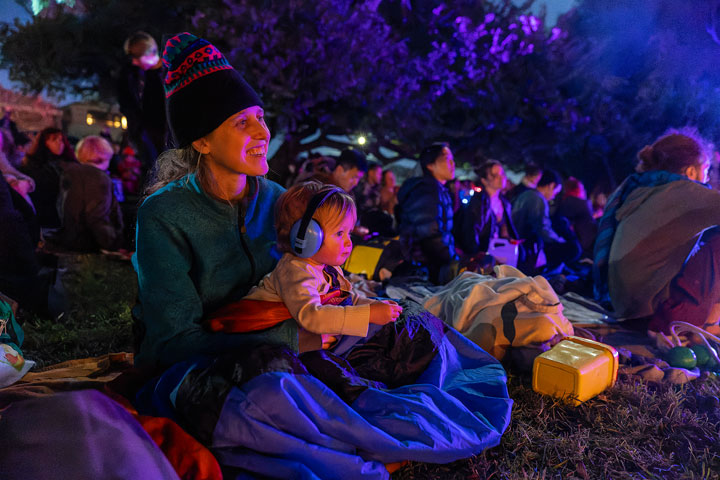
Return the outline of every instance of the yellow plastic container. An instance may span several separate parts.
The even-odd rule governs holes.
[[[379,260],[384,248],[375,247],[364,245],[360,245],[354,247],[350,255],[346,261],[343,267],[346,271],[357,274],[365,274],[368,279],[372,279]]]
[[[602,392],[607,388],[613,386],[617,378],[618,364],[618,354],[616,349],[611,346],[595,341],[573,336],[564,339],[548,351],[541,354],[534,360],[532,386],[536,392],[564,399],[574,405],[578,405]]]

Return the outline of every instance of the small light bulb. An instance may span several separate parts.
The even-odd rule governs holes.
[[[358,144],[360,145],[364,145],[366,142],[366,138],[364,136],[360,136],[358,139]]]

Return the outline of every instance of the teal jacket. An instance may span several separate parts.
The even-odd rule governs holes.
[[[280,256],[275,248],[274,209],[276,201],[284,190],[280,185],[260,177],[248,177],[250,193],[241,204],[232,205],[215,200],[202,190],[193,173],[162,188],[147,198],[138,210],[135,254],[132,260],[138,276],[138,303],[132,311],[136,321],[136,347],[135,365],[141,367],[165,367],[199,354],[215,354],[258,343],[279,343],[297,347],[297,330],[292,321],[258,333],[246,334],[211,333],[200,326],[204,316],[227,303],[240,299],[266,274],[274,268]]]

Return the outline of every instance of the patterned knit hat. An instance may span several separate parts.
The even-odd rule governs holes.
[[[167,71],[165,83],[167,118],[177,147],[183,148],[210,133],[232,115],[248,107],[263,105],[258,95],[217,49],[207,41],[185,32],[171,37],[166,43],[162,59]]]

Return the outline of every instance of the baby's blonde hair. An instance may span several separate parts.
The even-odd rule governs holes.
[[[290,231],[295,223],[303,217],[308,205],[316,194],[326,193],[338,187],[313,181],[309,181],[294,185],[281,195],[276,204],[275,221],[278,250],[282,252],[292,252],[292,247],[290,239]],[[352,216],[354,225],[357,215],[355,203],[351,196],[339,188],[338,191],[330,195],[314,213],[312,218],[316,220],[324,230],[339,224],[341,220],[348,215]]]

